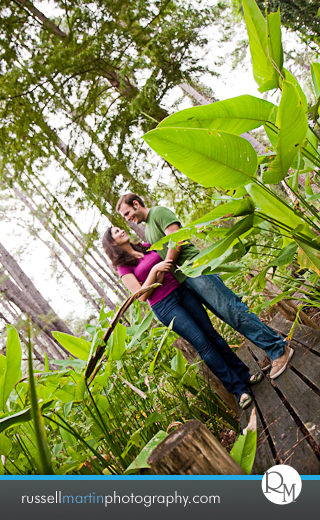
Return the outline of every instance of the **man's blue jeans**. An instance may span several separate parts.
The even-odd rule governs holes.
[[[193,345],[201,357],[212,371],[220,380],[231,394],[232,393],[239,399],[242,394],[249,392],[248,387],[250,376],[247,366],[243,363],[231,349],[225,341],[213,327],[205,310],[197,296],[190,290],[183,283],[162,300],[151,307],[159,321],[168,326],[174,317],[173,330],[179,335]]]
[[[283,355],[285,343],[277,333],[267,326],[253,313],[249,309],[240,299],[237,295],[230,290],[222,281],[219,275],[215,274],[203,275],[193,278],[187,277],[184,284],[195,293],[204,305],[218,317],[266,352],[272,361]]]

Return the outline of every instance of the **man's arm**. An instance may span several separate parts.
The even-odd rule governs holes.
[[[174,249],[168,248],[165,260],[173,260],[174,265],[177,261],[181,251],[181,247],[178,246],[180,245],[176,245],[176,249]],[[165,229],[165,235],[168,235],[173,233],[179,230],[180,228],[179,224],[178,223],[174,223],[170,225]]]

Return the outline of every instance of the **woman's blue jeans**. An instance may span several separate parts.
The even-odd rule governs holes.
[[[266,352],[272,361],[282,356],[284,352],[285,342],[278,334],[266,325],[241,301],[239,297],[224,284],[219,275],[215,274],[209,275],[201,275],[195,278],[187,277],[184,283],[188,288],[192,290],[205,306],[218,317],[228,324]]]
[[[239,399],[242,394],[249,392],[248,387],[250,376],[247,366],[243,363],[231,349],[226,342],[213,327],[205,310],[197,296],[183,283],[162,300],[151,307],[157,317],[164,325],[168,326],[174,317],[173,330],[180,336],[193,345],[201,357],[212,371],[220,380],[229,392],[233,394]]]

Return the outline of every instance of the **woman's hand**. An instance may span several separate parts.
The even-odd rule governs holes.
[[[169,272],[173,264],[173,261],[171,260],[165,260],[158,263],[154,266],[153,265],[152,270],[155,272],[159,272],[164,273]]]
[[[165,272],[162,272],[158,271],[156,275],[156,283],[161,283],[162,285],[165,276]]]

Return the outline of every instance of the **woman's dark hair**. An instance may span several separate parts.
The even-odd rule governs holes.
[[[119,266],[135,266],[139,264],[139,259],[125,251],[123,251],[120,247],[116,245],[111,233],[112,227],[109,227],[105,233],[102,240],[102,245],[105,252],[111,260],[113,267],[117,268]],[[135,251],[141,252],[144,254],[149,254],[148,248],[141,243],[134,243],[130,242],[130,244]]]

